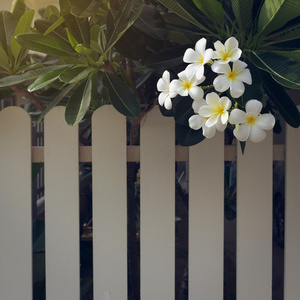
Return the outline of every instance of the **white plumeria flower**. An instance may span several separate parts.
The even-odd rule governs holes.
[[[219,120],[214,126],[208,127],[205,124],[208,119],[207,117],[204,117],[198,114],[200,108],[206,105],[206,101],[203,99],[199,100],[195,100],[193,103],[193,108],[196,113],[196,114],[190,117],[189,120],[189,127],[195,130],[200,130],[198,129],[202,128],[202,134],[207,138],[211,138],[215,135],[217,130],[220,131],[224,131],[227,125],[227,123],[225,124],[221,124],[223,123]]]
[[[232,37],[231,37],[226,40],[224,46],[220,41],[214,42],[214,46],[216,50],[213,54],[213,59],[218,59],[219,64],[225,64],[231,61],[232,62],[237,61],[240,57],[242,53],[242,50],[238,48],[238,42],[236,38]]]
[[[197,85],[201,84],[205,79],[204,75],[201,79],[197,79],[194,73],[186,70],[181,72],[178,75],[179,79],[177,79],[173,80],[170,84],[170,91],[171,95],[178,94],[182,96],[189,96],[194,100],[203,98],[204,93],[201,87]]]
[[[211,60],[213,54],[213,50],[209,48],[210,49],[205,49],[206,47],[206,42],[207,42],[205,38],[201,38],[195,45],[195,50],[188,48],[185,53],[183,57],[183,61],[187,63],[190,63],[187,67],[186,69],[191,71],[196,74],[196,78],[199,79],[203,78],[204,72],[204,65]]]
[[[220,98],[216,93],[213,92],[206,95],[206,105],[201,106],[198,111],[199,115],[200,115],[205,118],[207,118],[207,120],[205,124],[207,127],[211,127],[216,125],[218,123],[225,125],[227,124],[229,116],[228,110],[231,106],[231,101],[228,97],[224,97],[226,96]]]
[[[260,114],[262,107],[262,103],[259,101],[254,99],[247,102],[245,108],[246,112],[239,109],[233,109],[230,115],[229,122],[237,125],[233,132],[234,136],[240,141],[245,141],[249,138],[252,142],[256,143],[261,141],[265,139],[267,133],[263,130],[269,130],[273,128],[275,124],[275,119],[273,115],[269,113],[264,114]]]
[[[166,109],[169,110],[172,108],[172,103],[171,98],[175,96],[176,96],[176,94],[172,95],[170,92],[170,74],[168,71],[164,71],[162,78],[159,79],[157,83],[157,90],[161,92],[159,95],[158,100],[158,101],[161,106],[165,106]]]
[[[215,62],[212,66],[212,70],[216,73],[221,74],[214,79],[213,84],[215,89],[219,92],[223,92],[230,88],[230,93],[233,98],[237,98],[243,95],[245,88],[243,82],[252,85],[252,79],[251,74],[249,69],[246,70],[247,64],[239,60],[233,62],[232,70],[228,64],[220,64],[219,62]]]

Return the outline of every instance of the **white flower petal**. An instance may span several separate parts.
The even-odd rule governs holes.
[[[203,64],[205,64],[212,59],[214,51],[210,48],[206,50],[205,51],[203,62]]]
[[[233,109],[230,114],[229,119],[229,123],[234,124],[241,124],[246,122],[246,113],[243,111],[239,109]]]
[[[203,136],[207,137],[205,138],[210,138],[214,137],[216,133],[216,129],[215,126],[210,127],[204,126],[203,125],[202,132]]]
[[[168,97],[168,93],[165,93],[163,92],[159,94],[158,99],[159,105],[163,106],[167,97]]]
[[[266,132],[262,129],[257,126],[253,125],[255,126],[251,126],[250,136],[250,140],[255,143],[256,143],[260,142],[265,139],[266,135]]]
[[[162,76],[163,80],[167,83],[171,82],[170,81],[170,74],[167,70],[165,71],[164,72]]]
[[[273,128],[275,124],[275,119],[273,115],[269,113],[267,114],[265,114],[258,116],[257,120],[255,124],[255,126],[259,127],[260,128],[265,130],[269,130]]]
[[[232,81],[231,84],[230,89],[230,93],[233,98],[238,98],[243,95],[244,91],[245,91],[245,87],[243,83],[241,81],[235,80],[236,81]]]
[[[229,74],[227,73],[231,72],[231,68],[230,68],[229,64],[221,64],[218,62],[214,62],[212,66],[211,67],[212,71],[219,74]]]
[[[245,106],[245,109],[247,113],[249,113],[257,115],[261,112],[262,108],[262,103],[260,101],[253,99],[248,101],[247,102]]]
[[[199,54],[203,54],[205,50],[207,41],[206,40],[205,38],[201,38],[195,45],[195,49]]]
[[[231,51],[229,57],[230,55],[230,61],[234,62],[238,60],[241,56],[242,52],[242,50],[237,48],[235,49],[234,49]]]
[[[220,101],[220,105],[225,109],[223,110],[228,110],[231,106],[232,102],[231,101],[228,97],[224,96],[222,98],[221,96],[219,103]]]
[[[227,123],[223,124],[222,123],[220,120],[221,119],[219,119],[215,126],[217,130],[222,132],[226,129],[227,125]]]
[[[188,48],[185,52],[183,57],[183,61],[187,63],[192,63],[197,62],[198,58],[199,58],[199,54],[194,50],[190,48]]]
[[[214,107],[218,107],[219,105],[219,101],[220,99],[217,93],[213,92],[206,94],[206,101],[209,106]]]
[[[160,78],[157,83],[157,90],[160,91],[167,91],[169,87],[168,86],[162,78]]]
[[[247,124],[243,124],[239,126],[237,130],[237,128],[234,129],[233,133],[237,140],[241,141],[245,141],[249,138],[250,132],[250,126],[247,125]]]
[[[252,77],[249,69],[246,69],[242,70],[242,71],[238,73],[238,80],[242,81],[250,85],[252,84]]]
[[[214,44],[214,46],[217,52],[222,53],[220,52],[225,52],[225,47],[220,41],[216,41]]]
[[[226,75],[219,75],[214,79],[213,84],[214,88],[219,92],[223,92],[225,91],[229,88],[231,83],[228,79]]]
[[[176,93],[174,92],[178,93],[177,91],[182,88],[182,81],[178,80],[179,79],[176,79],[172,80],[169,86],[170,93]]]
[[[227,123],[229,114],[228,111],[225,111],[221,116],[221,120],[222,124],[226,124]]]
[[[196,71],[195,74],[197,79],[202,81],[202,83],[205,79],[204,72],[204,66],[202,65],[203,66],[199,66]],[[204,80],[202,80],[203,78],[204,76]]]
[[[219,118],[220,115],[218,114],[214,114],[206,121],[205,125],[208,127],[212,127],[213,126],[218,122]]]
[[[233,63],[233,70],[234,68],[235,72],[239,72],[246,68],[247,66],[247,64],[245,62],[238,60],[234,62]]]
[[[199,100],[203,98],[204,94],[204,93],[201,87],[195,86],[193,86],[193,87],[189,89],[188,93],[192,99],[196,100],[199,99]]]
[[[202,98],[203,99],[195,99],[192,104],[192,107],[194,111],[198,113],[198,112],[201,106],[202,107],[204,105],[206,105],[206,101]]]
[[[202,117],[200,115],[196,114],[197,115],[194,115],[190,117],[188,123],[189,121],[189,127],[195,130],[199,130],[205,123],[206,120]]]
[[[224,44],[227,51],[229,52],[236,48],[238,48],[238,42],[236,38],[235,37],[232,37],[228,38],[225,42],[225,44]]]
[[[167,97],[165,100],[164,105],[167,110],[171,110],[172,108],[172,101],[170,97]]]

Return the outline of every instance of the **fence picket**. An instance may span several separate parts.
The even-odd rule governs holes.
[[[223,298],[223,243],[224,219],[224,134],[219,134],[212,139],[207,139],[200,144],[189,148],[189,299],[194,300],[203,299],[210,300]]]
[[[141,224],[140,240],[141,256],[141,300],[147,300],[159,299],[170,300],[174,300],[175,280],[175,210],[175,144],[174,125],[172,120],[162,117],[156,106],[146,117],[142,122],[141,131],[140,151],[141,163],[141,210],[140,214]]]
[[[299,129],[294,129],[287,125],[286,136],[286,171],[285,184],[286,182],[285,191],[285,257],[284,280],[284,300],[293,300],[299,298],[300,292],[300,213],[299,181],[300,157]]]
[[[103,106],[93,114],[92,125],[92,140],[93,186],[93,240],[94,262],[94,299],[99,299],[103,300],[110,299],[127,299],[127,202],[126,149],[126,118],[118,113],[112,106]]]
[[[56,107],[45,117],[45,225],[46,247],[46,296],[47,300],[67,299],[80,300],[79,269],[79,212],[78,155],[78,126],[71,127],[66,124],[64,118],[64,107]]]
[[[244,155],[242,155],[239,147],[237,162],[237,300],[250,300],[257,299],[272,300],[272,134],[268,134],[267,139],[258,144],[247,142]]]
[[[9,107],[0,112],[0,219],[0,299],[15,300],[15,299],[32,300],[32,243],[31,200],[31,128],[30,119],[27,113],[23,109],[14,107]]]

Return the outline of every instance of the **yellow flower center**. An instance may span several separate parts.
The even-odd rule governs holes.
[[[246,124],[249,125],[253,126],[256,122],[258,120],[253,116],[247,116],[246,119]]]
[[[235,80],[235,79],[237,75],[237,74],[234,69],[232,71],[228,73],[228,79]]]
[[[190,81],[183,81],[183,88],[186,90],[188,90],[192,87]]]
[[[223,55],[222,60],[225,61],[226,61],[229,56],[228,52],[224,52]]]
[[[198,61],[200,65],[202,65],[204,61],[204,57],[202,56],[201,56]]]

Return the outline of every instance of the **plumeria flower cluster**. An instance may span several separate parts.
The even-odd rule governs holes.
[[[172,109],[172,99],[178,95],[183,97],[188,96],[193,99],[192,108],[196,114],[189,118],[189,127],[195,130],[202,129],[203,135],[207,138],[212,138],[216,133],[216,131],[224,131],[229,123],[235,127],[233,134],[240,141],[245,141],[249,139],[253,142],[258,142],[263,140],[266,136],[265,130],[269,130],[273,128],[275,124],[275,119],[272,114],[261,114],[262,104],[260,101],[253,99],[246,102],[245,111],[235,107],[230,113],[233,103],[227,96],[222,96],[223,92],[228,91],[233,101],[243,95],[245,90],[245,84],[252,85],[252,79],[250,71],[247,67],[246,63],[240,60],[242,52],[235,37],[229,37],[223,45],[219,40],[214,43],[215,50],[206,47],[207,42],[205,38],[200,39],[195,45],[195,49],[189,48],[184,52],[183,61],[188,64],[184,71],[180,72],[177,79],[170,80],[170,73],[166,70],[157,83],[157,88],[160,93],[158,99],[159,104],[168,110]],[[199,85],[205,81],[205,65],[210,66],[212,71],[218,74],[213,81],[212,86],[216,92],[210,92],[205,95],[204,88]]]

